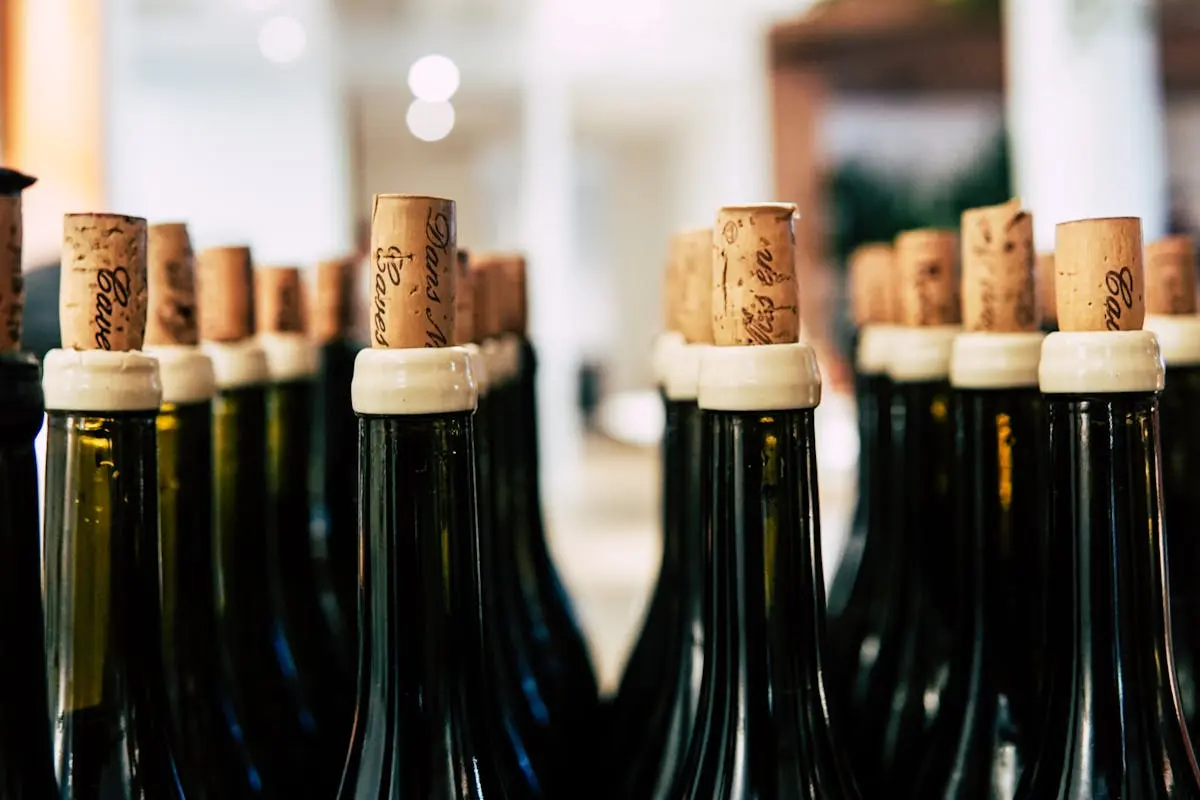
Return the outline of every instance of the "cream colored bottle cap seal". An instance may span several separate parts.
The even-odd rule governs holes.
[[[0,168],[0,352],[20,350],[24,305],[24,279],[22,271],[23,220],[21,192],[35,183],[35,178],[10,169]]]
[[[136,351],[142,349],[147,317],[147,223],[143,218],[103,213],[64,214],[64,233],[61,264],[60,325],[63,349],[119,351]]]
[[[861,328],[868,325],[890,324],[896,321],[895,296],[895,262],[893,246],[882,243],[869,243],[857,247],[851,254],[848,261],[848,277],[851,312],[855,325]]]
[[[255,313],[256,329],[258,333],[304,333],[304,324],[302,279],[298,268],[289,266],[268,266],[255,269]]]
[[[250,249],[244,246],[208,247],[197,254],[196,282],[199,301],[199,331],[203,341],[231,343],[242,341],[252,336],[255,331],[253,292],[254,288]]]
[[[322,260],[316,264],[313,319],[313,334],[319,344],[349,338],[353,323],[353,303],[355,259],[350,258]]]
[[[1035,263],[1037,290],[1041,320],[1042,326],[1057,327],[1057,312],[1055,270],[1055,258],[1053,252],[1037,254]]]
[[[717,346],[785,344],[798,342],[800,333],[799,297],[795,275],[795,229],[796,205],[788,203],[768,203],[752,205],[723,207],[719,210],[714,229],[714,252],[712,298],[713,337]]]
[[[1037,306],[1035,259],[1032,215],[1022,209],[1019,200],[1013,199],[1006,204],[970,209],[962,213],[962,323],[965,332],[1012,333],[1037,331],[1040,321]]]
[[[1186,315],[1195,314],[1197,310],[1195,246],[1191,238],[1183,235],[1171,235],[1147,245],[1145,255],[1145,305],[1147,314],[1164,315]]]
[[[455,345],[465,345],[476,341],[475,324],[475,283],[469,255],[466,250],[458,249],[457,254],[455,299],[456,304],[454,341]]]
[[[1067,332],[1142,330],[1145,312],[1143,257],[1141,222],[1139,218],[1105,218],[1073,221],[1058,224],[1056,228],[1056,303],[1059,330]]]
[[[712,287],[713,263],[713,230],[709,228],[679,232],[673,238],[673,249],[677,251],[680,264],[677,276],[679,283],[673,287],[668,287],[669,292],[677,296],[678,330],[689,344],[711,344],[713,340]]]
[[[371,265],[370,288],[371,346],[377,348],[414,348],[451,346],[455,323],[456,215],[454,201],[442,198],[393,194],[377,194],[374,199],[371,230]]]
[[[958,237],[954,231],[936,229],[919,229],[900,233],[895,240],[897,316],[898,324],[913,327],[957,325],[961,322]]]
[[[184,223],[160,223],[149,226],[147,270],[148,309],[145,342],[147,346],[170,345],[196,345],[199,341],[196,294],[194,255],[187,227]]]

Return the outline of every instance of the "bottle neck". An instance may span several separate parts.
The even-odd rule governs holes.
[[[888,461],[890,455],[892,384],[887,374],[859,373],[855,378],[859,441],[857,497],[850,533],[830,595],[830,615],[836,615],[850,603],[857,586],[862,593],[885,583],[886,574],[894,570],[899,555],[896,551],[898,537],[890,536],[886,524],[890,516]]]
[[[519,548],[529,557],[535,559],[549,559],[541,510],[539,458],[539,436],[536,391],[536,354],[530,342],[522,337],[519,344],[520,349],[519,368],[510,388],[515,406],[513,417],[515,431],[513,474],[514,497],[519,521],[515,531]]]

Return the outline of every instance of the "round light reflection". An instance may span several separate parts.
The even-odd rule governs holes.
[[[277,16],[265,22],[259,32],[258,40],[261,53],[267,60],[280,64],[292,62],[302,55],[307,45],[305,30],[299,21],[289,16]]]
[[[455,122],[455,112],[453,106],[447,101],[431,102],[416,98],[410,105],[406,114],[406,123],[412,134],[423,141],[432,142],[445,138],[453,129]]]
[[[422,57],[413,64],[408,74],[408,84],[414,96],[418,99],[433,103],[449,101],[460,86],[460,72],[455,63],[448,57],[434,54]]]

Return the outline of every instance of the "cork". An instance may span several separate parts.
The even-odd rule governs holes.
[[[851,315],[856,326],[894,323],[896,319],[895,298],[895,260],[892,245],[883,243],[868,243],[857,247],[850,255],[848,262],[848,275]]]
[[[897,323],[904,326],[917,327],[955,325],[961,322],[958,237],[954,231],[938,229],[918,229],[900,233],[895,240]]]
[[[196,259],[196,278],[199,312],[199,332],[202,340],[216,342],[239,342],[251,337],[255,333],[253,292],[254,288],[250,248],[243,246],[210,247],[199,252]]]
[[[1039,308],[1043,327],[1053,328],[1057,326],[1057,308],[1055,288],[1055,263],[1054,254],[1050,252],[1037,254],[1035,265]]]
[[[347,258],[323,260],[317,263],[315,271],[315,284],[312,320],[313,337],[321,344],[350,338],[353,321],[354,268],[356,261],[352,258]]]
[[[475,289],[469,254],[466,250],[461,249],[457,250],[457,262],[455,296],[455,321],[454,344],[459,345],[475,342]]]
[[[299,268],[292,266],[265,266],[254,270],[254,316],[257,333],[304,333],[305,327],[303,284]]]
[[[789,203],[769,203],[743,206],[726,206],[718,211],[713,239],[714,247],[711,307],[714,343],[719,346],[761,345],[799,342],[800,329],[799,299],[795,271],[795,228],[796,206]]]
[[[678,232],[673,238],[673,246],[679,253],[680,264],[677,272],[679,284],[669,291],[678,297],[677,312],[678,329],[688,343],[712,344],[713,340],[712,291],[713,259],[713,230],[709,228]]]
[[[1126,331],[1142,329],[1145,311],[1142,232],[1140,218],[1101,218],[1059,223],[1056,227],[1055,276],[1058,329],[1067,332]]]
[[[455,327],[456,215],[454,201],[441,198],[379,193],[374,199],[371,229],[371,265],[370,290],[371,346],[378,348],[444,347],[452,344]]]
[[[1165,315],[1192,315],[1197,311],[1195,249],[1193,239],[1184,235],[1171,235],[1147,245],[1145,255],[1145,300],[1147,313]]]
[[[1032,215],[1021,208],[1020,200],[1014,199],[1004,204],[965,210],[961,216],[962,318],[964,331],[972,332],[1012,333],[1036,331],[1040,326],[1036,279]]]
[[[504,288],[503,276],[499,266],[500,256],[493,253],[483,253],[478,255],[472,255],[469,261],[471,271],[474,300],[474,331],[477,342],[496,336],[503,332],[504,301]]]
[[[521,254],[511,253],[503,256],[500,261],[505,288],[504,293],[504,332],[514,334],[520,337],[526,337],[528,320],[527,275],[526,257]]]
[[[7,168],[0,168],[0,352],[20,350],[25,296],[22,267],[23,220],[21,192],[36,182],[35,178]]]
[[[197,345],[199,338],[196,297],[194,255],[187,226],[183,223],[160,223],[149,226],[147,241],[147,275],[148,307],[145,340],[145,345]]]
[[[104,213],[65,214],[60,281],[60,330],[63,349],[122,351],[142,350],[147,318],[147,224],[144,218]]]

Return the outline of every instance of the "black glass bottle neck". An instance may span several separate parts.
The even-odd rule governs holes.
[[[1171,664],[1171,641],[1163,531],[1157,394],[1145,393],[1084,396],[1049,395],[1051,495],[1052,578],[1048,609],[1050,615],[1048,709],[1045,745],[1019,797],[1200,797],[1200,781],[1181,717]]]

